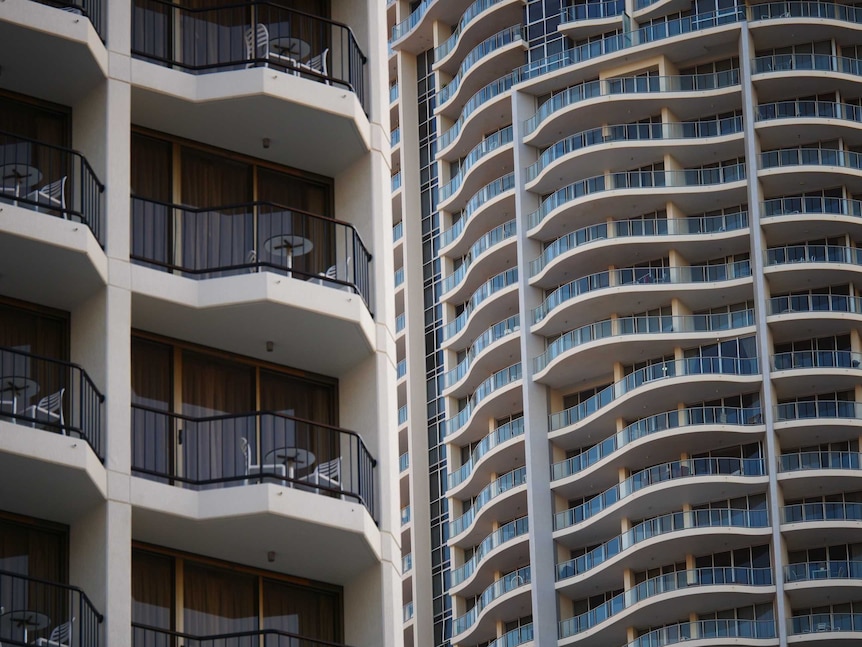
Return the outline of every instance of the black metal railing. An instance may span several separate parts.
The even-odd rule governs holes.
[[[346,88],[354,92],[367,111],[365,100],[365,58],[350,27],[323,17],[304,13],[266,2],[246,2],[210,8],[190,9],[165,0],[134,0],[132,23],[132,55],[191,73],[204,73],[263,66],[268,66],[306,78]]]
[[[229,633],[215,635],[199,636],[154,627],[132,622],[132,647],[345,647],[344,644],[302,636],[296,634],[270,629]]]
[[[0,131],[0,201],[46,213],[66,219],[79,221],[87,225],[103,248],[104,246],[102,227],[102,196],[104,188],[86,158],[77,151]]]
[[[132,472],[162,482],[197,489],[209,489],[265,482],[280,483],[290,487],[323,495],[350,499],[363,503],[375,520],[374,459],[367,450],[360,436],[354,432],[273,412],[258,412],[197,418],[170,413],[143,406],[132,406]]]
[[[60,644],[70,647],[100,647],[102,642],[100,625],[104,619],[83,591],[76,587],[22,575],[7,571],[0,571],[0,608],[4,609],[0,625],[0,641],[4,645],[26,646],[39,644],[52,645]],[[51,633],[56,630],[60,633],[68,631],[67,638],[61,641],[49,642]]]
[[[84,370],[72,363],[34,355],[14,348],[0,347],[0,419],[11,420],[19,424],[66,435],[74,434],[85,440],[100,459],[105,460],[102,448],[102,407],[104,397]]]
[[[103,0],[35,0],[39,3],[58,8],[80,15],[87,17],[94,27],[101,40],[105,41],[103,22]]]
[[[231,206],[195,208],[132,197],[131,212],[131,258],[136,262],[202,279],[267,270],[359,294],[371,311],[371,256],[353,225],[276,204],[257,202]]]

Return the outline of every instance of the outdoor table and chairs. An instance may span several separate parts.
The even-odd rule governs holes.
[[[287,476],[290,481],[295,480],[296,469],[304,469],[313,465],[316,460],[315,454],[304,448],[292,446],[275,448],[267,453],[265,462],[270,464],[279,463],[285,465],[287,472]],[[293,484],[288,483],[289,486]]]
[[[20,410],[18,403],[22,399],[26,402],[39,391],[39,385],[35,380],[21,376],[0,377],[0,404],[6,403],[11,404],[11,413],[18,413]],[[11,400],[6,399],[11,396]]]
[[[286,267],[290,276],[294,258],[310,253],[314,246],[311,240],[298,235],[288,234],[279,234],[268,239],[264,243],[264,250],[271,255],[281,255],[286,257]]]
[[[42,178],[42,172],[37,168],[25,163],[10,163],[0,166],[0,192],[13,195],[16,198],[20,198],[22,194],[26,194],[28,189],[38,183]]]
[[[45,614],[30,610],[14,610],[4,613],[0,617],[0,626],[3,630],[3,635],[14,635],[16,631],[21,633],[23,637],[23,643],[28,645],[28,633],[40,630],[48,626],[50,622],[50,618]]]

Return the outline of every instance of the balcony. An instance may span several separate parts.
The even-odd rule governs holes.
[[[101,625],[104,617],[96,609],[83,590],[76,587],[26,576],[7,571],[0,571],[0,589],[3,593],[2,599],[4,612],[0,626],[0,637],[5,645],[28,647],[33,644],[48,647],[56,645],[74,645],[78,647],[100,647],[103,643]]]
[[[732,603],[739,600],[739,595],[744,595],[747,588],[751,593],[760,588],[771,588],[772,582],[771,568],[713,567],[674,572],[650,579],[614,597],[595,609],[580,615],[559,622],[559,638],[563,639],[587,632],[634,607],[647,600],[674,592],[689,591],[689,595],[694,596],[698,594],[696,587],[727,587],[730,598],[726,601]],[[669,600],[676,596],[667,596]]]
[[[502,498],[505,494],[518,487],[526,484],[526,467],[520,467],[500,476],[481,490],[479,494],[472,500],[472,507],[459,517],[450,522],[449,527],[450,545],[467,542],[471,545],[470,536],[457,537],[472,527],[474,522],[479,517],[482,510],[496,502],[495,499]],[[509,516],[505,512],[496,516]],[[473,528],[474,533],[479,529]],[[487,528],[483,531],[487,534]]]
[[[18,425],[35,428],[40,430],[83,439],[99,459],[104,460],[102,444],[102,406],[104,398],[85,371],[75,364],[34,355],[11,348],[0,348],[0,420],[6,420]],[[37,401],[35,395],[45,395]]]
[[[726,643],[730,640],[735,644],[745,644],[740,639],[773,641],[776,637],[775,621],[769,620],[714,619],[679,623],[662,627],[651,631],[628,643],[625,647],[655,647],[675,644],[690,640],[721,640]]]
[[[481,225],[486,219],[491,222],[484,222],[485,227],[475,226],[485,232],[497,225],[503,224],[508,221],[507,215],[511,213],[503,209],[493,210],[497,213],[489,213],[491,210],[483,207],[499,204],[507,195],[512,194],[515,185],[513,173],[508,173],[487,184],[474,194],[467,202],[464,208],[460,212],[450,228],[442,232],[440,238],[440,249],[451,247],[445,251],[446,255],[458,254],[462,245],[453,245],[456,241],[460,241],[465,231],[471,228],[471,223],[478,221]],[[478,217],[484,213],[488,213],[488,218]]]
[[[508,632],[499,638],[489,643],[488,647],[516,647],[533,641],[534,635],[533,624],[529,623]]]
[[[163,0],[135,0],[132,17],[132,122],[137,125],[285,165],[334,178],[371,150],[371,133],[367,115],[369,100],[366,84],[366,60],[349,26],[265,2],[251,2],[191,9]]]
[[[203,636],[157,628],[133,622],[131,647],[162,647],[172,645],[200,646],[217,645],[221,647],[248,647],[252,645],[266,647],[347,647],[340,643],[336,643],[326,640],[318,640],[297,634],[273,629],[230,633]]]
[[[696,398],[694,391],[687,395],[687,387],[693,383],[697,383],[698,393],[702,393],[703,383],[693,378],[700,376],[715,376],[714,383],[717,387],[725,380],[732,382],[732,376],[745,377],[756,377],[759,373],[757,358],[721,357],[708,357],[704,356],[659,362],[633,372],[582,402],[570,408],[549,415],[549,427],[552,432],[561,431],[605,409],[612,408],[615,402],[625,399],[626,395],[651,386],[656,382],[666,382],[670,379],[677,387],[676,392],[667,396],[675,402],[688,400]],[[618,416],[634,415],[643,408],[634,403],[631,407],[631,412],[617,411]],[[647,389],[652,399],[650,406],[661,406],[655,389]],[[687,377],[687,381],[677,379]]]
[[[520,330],[519,315],[514,315],[502,321],[494,324],[476,337],[471,346],[467,349],[463,360],[454,368],[443,375],[444,395],[455,397],[460,397],[468,395],[478,386],[477,381],[485,374],[477,369],[481,366],[492,364],[498,352],[483,352],[493,346],[503,353],[502,348],[511,344],[496,344],[501,340],[506,339],[513,343],[518,339],[514,334]],[[475,377],[470,377],[474,370],[478,373]]]
[[[823,644],[834,644],[833,640],[837,641],[838,637],[831,638],[828,634],[835,632],[862,634],[862,613],[818,613],[817,614],[794,616],[788,620],[788,632],[790,636],[803,636],[810,634],[827,633],[823,638]],[[851,641],[859,640],[859,636],[851,637]],[[807,639],[804,644],[812,644]],[[816,638],[815,635],[808,638]]]
[[[194,418],[141,406],[132,406],[132,470],[134,474],[159,482],[189,489],[204,490],[262,483],[273,483],[304,492],[358,502],[365,506],[372,518],[376,518],[374,474],[376,460],[371,457],[359,435],[353,432],[276,413],[262,412]]]
[[[480,441],[473,450],[467,462],[459,468],[449,473],[449,491],[453,490],[466,481],[471,479],[474,471],[482,460],[496,448],[510,440],[524,435],[524,422],[522,417],[502,425],[486,436]],[[498,473],[505,463],[501,461],[499,465],[491,465],[488,459],[485,472],[490,477],[490,473]]]
[[[475,274],[483,278],[496,275],[505,269],[510,262],[515,247],[516,225],[513,219],[487,232],[474,243],[462,260],[462,264],[451,274],[443,278],[440,287],[440,293],[445,301],[456,302],[467,297],[466,292],[479,286],[475,276],[470,280],[466,280],[470,274]],[[496,253],[506,248],[510,248],[507,254]],[[494,252],[485,254],[493,248]]]
[[[107,262],[101,249],[104,245],[103,222],[103,186],[85,157],[73,150],[25,138],[6,132],[0,132],[0,245],[5,251],[0,257],[0,275],[5,276],[3,292],[9,296],[41,301],[55,306],[67,308],[84,299],[107,281]]]
[[[500,394],[510,391],[512,386],[519,387],[522,376],[521,363],[516,363],[498,371],[481,383],[468,400],[467,405],[454,416],[445,420],[444,425],[445,435],[453,441],[457,437],[461,443],[466,439],[476,440],[474,426],[482,428],[480,423],[474,424],[480,410],[489,409],[484,413],[489,417],[498,418],[507,413],[515,413],[510,410],[515,403],[499,402],[496,407],[492,406]]]
[[[858,425],[862,418],[862,402],[834,400],[801,400],[777,405],[775,409],[776,430],[784,446],[789,447],[805,446],[811,439],[812,430],[834,441],[858,438]]]
[[[454,594],[466,596],[468,583],[474,583],[474,576],[480,568],[490,561],[496,561],[491,558],[498,554],[497,549],[505,546],[512,545],[518,540],[527,538],[529,529],[529,522],[528,517],[524,516],[504,524],[484,538],[476,548],[471,558],[461,566],[453,567],[451,574],[451,584]],[[511,562],[511,568],[515,568],[517,560],[523,562],[526,558],[526,554],[522,555],[514,555],[514,559],[510,556],[507,562],[501,558],[500,563],[493,564],[487,570],[506,570]],[[517,542],[522,545],[527,542]],[[462,591],[455,591],[456,587]]]
[[[524,589],[531,584],[531,568],[527,566],[503,576],[483,591],[476,601],[474,606],[465,614],[453,620],[452,636],[459,636],[469,630],[473,633],[484,630],[486,632],[492,631],[495,621],[500,618],[488,617],[491,609],[497,606],[497,601],[507,596],[510,600],[513,596],[507,595],[515,591],[526,592],[530,589]],[[502,607],[509,606],[504,602],[500,602],[498,613],[493,615],[504,616],[505,612]],[[466,636],[462,636],[459,642],[463,642]],[[489,614],[482,613],[489,609]]]
[[[446,324],[443,329],[443,340],[450,346],[456,343],[458,339],[464,337],[464,331],[482,324],[471,325],[477,318],[472,316],[474,312],[491,309],[495,312],[488,312],[485,317],[480,318],[487,324],[495,321],[494,316],[504,314],[495,310],[509,310],[503,306],[495,309],[490,308],[495,296],[503,293],[508,294],[512,293],[511,288],[517,285],[518,279],[518,268],[514,267],[492,277],[475,290],[465,305],[464,310],[454,319]],[[490,304],[484,308],[481,307],[486,303]],[[491,317],[491,321],[486,320]]]
[[[513,127],[510,125],[485,137],[470,152],[463,160],[457,173],[448,183],[439,189],[438,207],[445,210],[450,211],[463,208],[462,202],[446,204],[453,196],[459,195],[462,191],[470,190],[475,191],[482,187],[477,186],[479,180],[467,183],[467,178],[472,177],[471,171],[482,166],[485,162],[496,157],[508,149],[507,145],[513,142]],[[503,170],[512,171],[504,162]],[[488,179],[487,173],[482,175],[486,183]]]

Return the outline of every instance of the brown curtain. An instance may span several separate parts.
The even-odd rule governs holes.
[[[340,604],[340,596],[334,592],[326,592],[264,579],[263,585],[264,605],[264,628],[282,631],[310,638],[338,643],[342,642],[342,629],[339,620],[341,615]]]
[[[236,414],[247,414],[255,410],[253,394],[253,367],[189,351],[183,351],[183,415],[198,418]],[[255,434],[256,420],[254,416],[245,415],[240,417],[230,417],[207,421],[185,421],[183,446],[184,474],[195,480],[228,478],[243,474],[244,460],[240,452],[240,438],[253,439]]]
[[[172,201],[172,145],[168,142],[139,134],[133,133],[131,137],[131,248],[132,256],[170,264],[174,264],[172,209],[168,206]]]
[[[184,567],[184,629],[186,633],[201,636],[258,631],[257,577],[251,575],[214,567],[201,565],[186,561]],[[206,642],[214,647],[223,644],[229,644],[233,647],[251,647],[258,644],[255,636],[227,641]]]
[[[168,630],[173,629],[174,585],[173,558],[137,550],[132,550],[132,622]],[[142,640],[140,644],[158,644],[162,641]]]
[[[182,217],[182,265],[187,268],[202,269],[226,267],[246,263],[250,252],[254,247],[254,228],[252,208],[248,205],[253,201],[252,182],[252,169],[249,164],[189,148],[182,148],[182,204],[194,207],[213,207],[211,210],[198,212],[184,211]]]
[[[176,426],[168,415],[172,408],[172,364],[173,348],[168,345],[133,337],[131,345],[132,427],[132,467],[167,475],[173,474],[175,461]],[[147,411],[135,406],[158,410]]]

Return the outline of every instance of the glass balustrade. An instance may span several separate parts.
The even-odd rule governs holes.
[[[781,404],[775,407],[776,422],[821,418],[828,419],[844,418],[854,420],[862,419],[862,402],[830,400],[819,400],[815,401],[799,401]]]
[[[785,581],[789,583],[798,582],[824,580],[862,579],[862,562],[858,561],[838,560],[831,560],[827,561],[814,561],[791,564],[784,567]]]
[[[459,635],[474,625],[479,615],[490,604],[505,594],[531,583],[531,568],[527,566],[510,573],[497,580],[490,586],[477,598],[474,606],[465,614],[454,620],[452,631],[453,635]]]
[[[524,435],[524,423],[523,418],[518,418],[500,426],[482,439],[473,450],[467,462],[455,471],[448,473],[449,489],[456,487],[466,480],[470,475],[474,467],[486,454],[499,445],[511,439]]]
[[[747,358],[714,356],[712,357],[693,357],[657,363],[636,371],[579,404],[559,412],[550,415],[550,430],[558,430],[579,421],[609,405],[622,396],[650,382],[671,378],[698,375],[757,375],[759,371],[757,358]]]
[[[858,369],[862,363],[862,353],[834,350],[804,350],[776,354],[772,356],[772,365],[774,371],[825,368],[851,368]]]
[[[516,267],[501,273],[490,279],[476,290],[468,301],[462,313],[458,315],[455,319],[444,326],[443,331],[443,336],[444,340],[451,338],[462,330],[466,324],[472,311],[476,309],[483,302],[496,293],[517,283],[518,277],[518,272]]]
[[[473,499],[471,508],[461,516],[450,522],[450,537],[456,536],[468,528],[482,509],[495,498],[514,488],[526,484],[526,467],[520,467],[501,476],[487,486]]]
[[[768,620],[711,619],[689,622],[684,622],[664,626],[649,632],[628,643],[625,647],[662,647],[690,640],[727,639],[770,639],[776,637],[775,621]]]
[[[497,372],[478,386],[464,408],[454,417],[448,419],[444,422],[445,436],[453,434],[465,426],[480,403],[497,391],[519,380],[522,376],[521,364],[517,363]]]
[[[451,586],[457,586],[470,577],[488,554],[500,546],[517,538],[528,535],[529,524],[528,517],[524,516],[503,525],[485,538],[475,549],[473,556],[464,564],[451,570]]]
[[[515,25],[499,32],[490,37],[471,50],[462,60],[457,74],[449,83],[441,88],[437,94],[437,106],[443,105],[455,96],[462,80],[469,70],[475,66],[482,59],[490,55],[495,51],[512,43],[523,40],[525,28],[521,25]]]
[[[466,224],[474,214],[485,204],[503,193],[514,189],[514,174],[508,174],[484,186],[480,191],[473,195],[450,228],[442,232],[440,239],[440,247],[446,247],[460,236]]]
[[[495,324],[478,336],[467,351],[463,360],[453,369],[443,375],[443,382],[444,388],[448,388],[460,381],[467,374],[474,359],[486,348],[495,342],[519,330],[519,315],[515,315]]]
[[[465,156],[456,175],[445,185],[439,189],[438,202],[442,203],[454,194],[461,186],[466,175],[481,159],[505,145],[513,141],[513,126],[508,126],[486,137]]]

